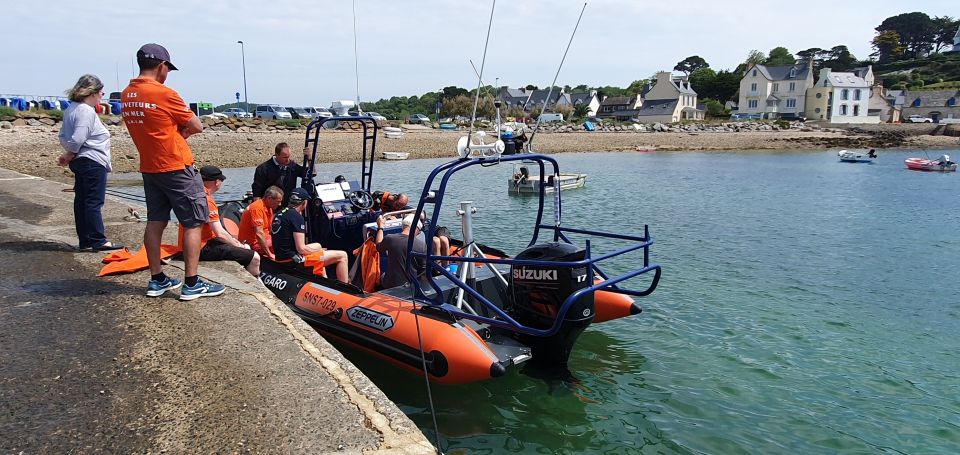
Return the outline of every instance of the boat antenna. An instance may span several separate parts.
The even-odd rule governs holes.
[[[363,112],[360,106],[359,77],[358,62],[356,17],[355,0],[352,1],[353,20],[354,49],[355,59],[355,73],[356,89],[357,111],[361,116]]]
[[[561,61],[549,90],[546,98],[544,101],[544,106],[539,116],[531,133],[530,139],[527,143],[527,151],[531,154],[533,150],[532,148],[533,140],[541,122],[544,114],[546,110],[558,77],[581,20],[586,7],[588,3],[584,3],[574,29],[571,35]]]
[[[472,137],[480,95],[480,89],[482,85],[482,76],[485,64],[485,60],[489,43],[490,31],[492,27],[492,20],[496,4],[496,0],[493,0],[490,15],[482,59],[479,73],[478,74],[478,82],[477,91],[473,108],[470,125],[468,130],[467,153],[465,156],[469,155],[470,142],[469,138]]]

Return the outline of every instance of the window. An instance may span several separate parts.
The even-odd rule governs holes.
[[[841,94],[841,100],[848,100],[849,98],[849,90],[847,89],[842,89]]]
[[[789,85],[789,90],[790,92],[794,92],[796,87],[796,83],[794,82],[790,82]]]
[[[859,104],[855,104],[853,107],[853,115],[855,116],[859,116]]]
[[[921,102],[920,98],[917,98],[913,101],[912,106],[915,107],[919,107],[921,106]]]
[[[815,113],[820,113],[821,111],[821,110],[819,107],[814,109]]]
[[[755,68],[752,72],[752,76],[755,77],[757,76],[757,71]]]
[[[749,108],[754,108],[754,109],[758,107],[758,100],[749,100],[748,105]]]
[[[840,115],[847,115],[847,105],[843,104],[841,105],[840,106]]]
[[[795,108],[796,106],[796,99],[790,98],[792,99],[787,99],[786,103],[786,107],[791,108]]]
[[[818,93],[820,92],[816,93],[815,97],[818,99],[822,98],[822,93]]]
[[[951,107],[956,106],[956,97],[952,97],[947,101],[946,105]]]
[[[792,78],[796,77],[796,68],[791,68],[789,75],[790,78]]]
[[[860,100],[861,98],[861,90],[859,89],[855,89],[854,92],[854,100]]]
[[[752,83],[751,86],[751,92],[756,92],[757,90],[757,83]]]
[[[775,92],[779,91],[779,85],[778,83],[774,83],[773,86],[773,91]]]

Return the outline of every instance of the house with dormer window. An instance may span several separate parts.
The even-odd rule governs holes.
[[[685,120],[702,120],[704,116],[704,109],[698,105],[697,95],[686,76],[675,77],[669,72],[663,71],[656,74],[657,79],[653,86],[644,96],[642,103],[636,115],[638,121],[648,123],[667,123]]]
[[[819,78],[815,86],[807,90],[806,108],[805,112],[807,120],[818,120],[833,123],[856,123],[860,124],[875,123],[880,123],[880,115],[870,115],[871,84],[854,72],[834,72],[829,68],[823,68],[820,72]]]
[[[738,113],[755,114],[767,119],[782,118],[798,118],[804,113],[806,90],[814,85],[812,61],[794,63],[793,65],[773,66],[754,64],[746,69],[740,84],[738,106]]]

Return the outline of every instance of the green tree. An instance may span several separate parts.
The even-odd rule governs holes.
[[[527,90],[538,90],[538,87],[534,85],[530,84],[529,84],[524,88]]]
[[[729,111],[725,108],[723,103],[712,99],[705,99],[704,102],[706,109],[706,116],[716,118],[724,118],[730,115]]]
[[[888,31],[880,32],[875,36],[871,43],[875,51],[871,56],[876,57],[878,62],[882,64],[898,60],[902,57],[904,50],[899,34],[889,29]]]
[[[933,48],[937,33],[936,23],[927,14],[920,12],[912,12],[886,18],[875,30],[878,32],[893,31],[897,32],[905,49],[905,55],[910,58],[915,58],[923,55]]]
[[[590,90],[588,85],[586,84],[581,84],[574,87],[573,87],[572,91],[575,93],[580,93],[587,92]]]
[[[795,57],[784,47],[776,47],[771,49],[768,56],[763,63],[765,65],[775,66],[790,65],[795,63]]]
[[[839,45],[832,48],[828,51],[828,58],[823,63],[823,67],[828,67],[835,71],[848,71],[853,69],[859,63],[855,56],[853,55],[845,45]]]
[[[636,80],[631,83],[624,91],[625,95],[632,96],[641,94],[646,88],[649,83],[649,80]]]
[[[587,104],[582,103],[574,106],[573,111],[573,116],[580,119],[585,118],[589,115],[590,109]]]
[[[717,73],[712,68],[702,68],[692,72],[689,76],[689,80],[693,88],[701,98],[713,98],[715,95],[715,91],[714,86]]]
[[[690,56],[679,62],[677,64],[673,69],[676,71],[680,71],[688,75],[697,70],[703,68],[708,68],[709,64],[702,58],[696,55]]]
[[[960,26],[960,21],[948,16],[942,16],[933,18],[934,28],[934,52],[938,53],[946,46],[952,45],[955,34]]]

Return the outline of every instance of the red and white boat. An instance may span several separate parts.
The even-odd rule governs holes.
[[[905,159],[905,164],[908,169],[913,170],[933,172],[953,172],[957,171],[958,163],[950,161],[950,157],[947,155],[942,155],[939,159],[934,160],[913,157]]]

